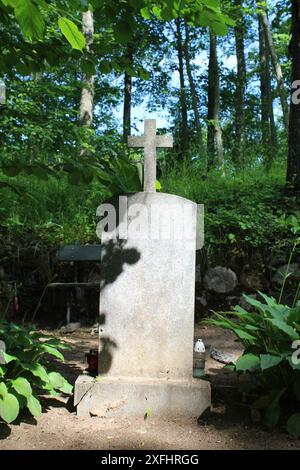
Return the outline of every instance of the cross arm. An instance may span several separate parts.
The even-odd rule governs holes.
[[[145,147],[145,138],[143,135],[142,137],[136,136],[128,136],[128,147],[135,148],[141,148]]]
[[[156,146],[160,148],[172,148],[173,146],[173,137],[171,136],[166,135],[162,135],[160,136],[156,136]]]

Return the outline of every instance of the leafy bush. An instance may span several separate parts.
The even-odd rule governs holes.
[[[72,393],[72,387],[59,372],[49,371],[47,358],[44,355],[51,355],[62,362],[64,358],[60,350],[69,348],[68,346],[53,337],[43,335],[28,328],[0,321],[0,340],[4,342],[5,346],[5,351],[0,352],[1,356],[0,367],[0,418],[7,423],[13,422],[18,416],[21,409],[27,408],[33,416],[39,416],[41,413],[41,407],[40,402],[37,396],[39,392],[43,391],[51,395],[56,396],[61,392],[67,394]]]
[[[299,300],[293,308],[277,303],[275,299],[264,294],[260,293],[265,302],[263,302],[244,295],[245,299],[252,307],[253,311],[249,312],[239,306],[234,307],[234,311],[217,313],[205,322],[232,331],[243,345],[245,349],[244,353],[231,368],[238,373],[251,375],[255,389],[255,394],[260,397],[251,404],[252,418],[257,421],[262,419],[265,425],[270,428],[274,427],[279,421],[281,413],[280,405],[286,399],[289,404],[298,408],[298,412],[291,415],[287,422],[287,430],[295,436],[300,436],[300,362],[297,358],[297,351],[293,350],[300,347],[300,304]]]
[[[277,167],[269,173],[264,172],[261,167],[256,167],[234,175],[228,174],[224,177],[216,173],[210,174],[207,179],[203,179],[195,164],[173,168],[161,177],[162,191],[180,195],[205,206],[205,247],[208,247],[210,254],[219,251],[224,260],[224,248],[252,253],[256,251],[267,252],[276,250],[280,252],[286,248],[289,252],[294,240],[293,227],[290,220],[300,219],[299,207],[293,199],[285,197],[285,168]]]

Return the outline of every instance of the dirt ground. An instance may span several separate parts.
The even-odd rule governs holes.
[[[212,384],[213,396],[213,405],[211,414],[198,423],[194,420],[165,420],[152,417],[138,419],[78,418],[70,400],[63,398],[42,398],[44,413],[37,420],[27,415],[11,426],[0,424],[0,450],[46,449],[65,450],[130,450],[134,449],[159,450],[204,450],[273,449],[300,449],[300,440],[294,439],[280,428],[271,433],[252,423],[249,416],[249,408],[237,401],[235,390],[237,384],[235,376],[222,370],[223,365],[207,357],[206,371]],[[97,336],[91,336],[89,328],[84,328],[74,333],[61,337],[74,346],[73,351],[66,354],[66,361],[62,368],[66,377],[73,383],[86,366],[85,353],[90,349],[97,347]],[[233,353],[237,358],[242,351],[230,333],[210,327],[196,327],[196,335],[203,338],[207,348],[211,345],[225,353]]]

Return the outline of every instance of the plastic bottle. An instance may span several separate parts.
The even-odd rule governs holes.
[[[196,378],[200,378],[204,376],[205,374],[204,370],[205,368],[205,346],[201,338],[197,337],[199,338],[195,338],[194,344],[193,357],[193,377]]]

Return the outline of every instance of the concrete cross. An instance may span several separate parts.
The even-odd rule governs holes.
[[[147,119],[144,123],[144,135],[140,137],[134,136],[128,136],[128,146],[134,148],[144,148],[144,192],[156,192],[156,148],[169,148],[173,147],[173,136],[162,136],[156,134],[156,119]]]

